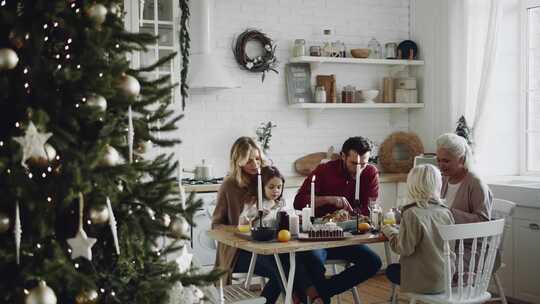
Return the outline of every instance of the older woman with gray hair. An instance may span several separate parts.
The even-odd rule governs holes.
[[[400,285],[400,291],[420,293],[436,293],[444,291],[444,243],[437,230],[436,225],[449,225],[454,224],[452,214],[440,197],[440,191],[442,183],[441,172],[433,165],[425,164],[414,167],[409,173],[407,180],[408,196],[408,204],[402,207],[402,217],[399,230],[393,226],[387,225],[383,226],[382,232],[389,240],[390,246],[396,253],[400,254],[400,263],[388,265],[386,272],[387,276],[392,283]]]
[[[447,133],[440,136],[436,141],[437,149],[437,162],[443,176],[443,183],[441,192],[441,196],[445,199],[453,214],[456,224],[486,221],[490,219],[493,198],[488,186],[472,171],[472,164],[473,162],[471,149],[464,138],[452,133]]]

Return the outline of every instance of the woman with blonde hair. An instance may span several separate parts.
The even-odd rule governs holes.
[[[253,205],[256,201],[255,191],[250,191],[256,181],[257,169],[262,168],[261,172],[270,177],[262,179],[267,181],[274,177],[279,177],[281,191],[284,179],[276,168],[272,167],[268,168],[262,151],[251,137],[241,137],[236,140],[231,149],[230,158],[230,170],[219,189],[216,207],[213,214],[212,225],[213,229],[226,225],[238,225],[240,216],[245,206]],[[253,273],[269,279],[261,293],[269,304],[275,303],[284,288],[274,257],[270,255],[258,255]],[[217,250],[215,267],[228,271],[227,276],[227,283],[230,283],[231,273],[244,273],[248,271],[252,253],[219,243]],[[309,277],[307,270],[302,262],[304,254],[300,253],[296,268],[296,272],[294,280],[295,290],[300,289],[300,293],[311,297],[313,303],[321,303],[322,301]],[[281,258],[285,263],[284,268],[288,268],[287,258]],[[265,190],[265,198],[269,198]]]
[[[386,274],[390,281],[400,286],[400,290],[405,292],[426,293],[436,293],[444,291],[444,260],[443,241],[438,233],[436,226],[454,224],[452,214],[443,202],[440,196],[442,180],[440,171],[433,165],[425,164],[414,167],[409,173],[407,178],[408,198],[408,204],[402,207],[402,215],[399,229],[389,225],[382,226],[382,231],[389,240],[391,249],[400,255],[400,264],[392,264],[387,267]]]

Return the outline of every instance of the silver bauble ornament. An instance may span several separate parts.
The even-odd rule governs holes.
[[[105,22],[107,13],[107,8],[103,5],[98,3],[94,3],[88,8],[86,12],[88,16],[89,17],[93,20],[96,25],[99,26]]]
[[[176,217],[172,222],[169,227],[171,233],[174,237],[179,238],[184,237],[188,234],[189,230],[189,223],[182,217]]]
[[[109,13],[110,13],[120,18],[121,17],[123,12],[122,9],[120,5],[116,3],[111,3],[109,6]]]
[[[1,48],[0,51],[0,70],[9,70],[15,68],[19,60],[18,56],[16,52],[9,48]]]
[[[103,96],[99,95],[91,95],[91,96],[87,98],[86,104],[91,107],[95,107],[102,111],[105,111],[107,108],[107,102],[105,98]]]
[[[4,233],[9,230],[11,224],[11,220],[8,215],[4,213],[0,213],[0,234]]]
[[[99,295],[98,294],[96,290],[85,290],[80,293],[76,296],[75,303],[78,304],[94,304],[98,302]]]
[[[53,146],[47,143],[44,145],[44,149],[47,156],[47,158],[39,157],[33,157],[29,158],[29,163],[32,165],[41,167],[45,167],[49,165],[49,162],[54,160],[57,154],[57,153]]]
[[[88,211],[88,217],[92,223],[92,224],[96,224],[99,225],[104,224],[108,222],[110,217],[108,209],[106,205],[99,205],[97,206],[92,206]]]
[[[128,97],[135,97],[139,95],[140,93],[140,85],[137,79],[134,77],[130,75],[125,74],[121,76],[121,77],[118,84],[118,88],[122,91],[122,94]]]
[[[161,219],[161,223],[162,223],[164,227],[169,227],[169,226],[171,223],[171,218],[168,213],[167,215],[166,213],[162,215]]]
[[[116,149],[111,146],[107,146],[107,149],[101,164],[105,166],[114,166],[122,164],[122,159],[119,153]]]
[[[45,281],[39,281],[38,286],[29,291],[29,293],[25,300],[25,304],[57,304],[57,298],[53,290],[49,287],[47,285]]]

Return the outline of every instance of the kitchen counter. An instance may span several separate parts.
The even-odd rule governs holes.
[[[407,174],[393,173],[381,173],[379,177],[380,183],[393,183],[406,182]],[[185,185],[185,192],[217,192],[221,184],[208,184],[206,185]],[[285,178],[285,188],[299,188],[303,182],[306,176],[291,176]]]

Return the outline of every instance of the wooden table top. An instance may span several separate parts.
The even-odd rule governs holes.
[[[387,238],[382,234],[375,235],[370,233],[348,237],[342,240],[332,241],[303,241],[293,240],[286,242],[259,242],[248,240],[236,235],[237,227],[235,226],[224,226],[220,228],[207,231],[207,235],[211,238],[226,245],[259,254],[266,255],[313,250],[318,249],[340,247],[354,245],[387,242]]]

